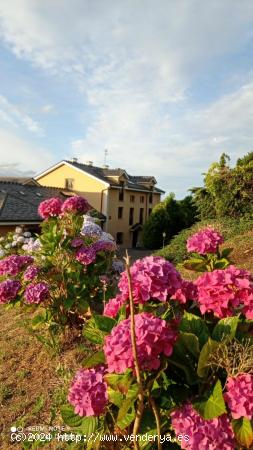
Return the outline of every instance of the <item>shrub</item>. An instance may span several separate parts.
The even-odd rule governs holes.
[[[110,308],[105,307],[103,316],[97,314],[87,322],[83,331],[84,336],[97,345],[97,352],[86,359],[73,381],[68,398],[71,404],[62,408],[62,415],[65,423],[83,430],[89,430],[90,440],[87,449],[95,448],[94,435],[98,440],[107,434],[119,435],[129,449],[127,439],[131,434],[135,450],[155,448],[162,449],[165,442],[173,441],[173,448],[196,450],[207,448],[213,450],[225,449],[230,450],[243,447],[250,448],[253,442],[253,430],[250,422],[253,418],[253,345],[252,335],[253,289],[253,278],[248,272],[229,265],[229,261],[220,253],[219,244],[224,238],[217,232],[209,229],[207,235],[202,229],[194,239],[201,248],[201,254],[193,254],[202,261],[199,269],[203,272],[194,284],[183,279],[173,266],[161,257],[149,257],[136,261],[131,268],[126,257],[126,270],[121,275],[117,297],[109,301]],[[222,315],[212,302],[213,296],[223,303]],[[188,262],[194,270],[194,263],[190,254]],[[232,351],[237,348],[244,349],[239,354]],[[95,391],[91,390],[91,380],[94,380]],[[223,269],[214,268],[218,263]]]

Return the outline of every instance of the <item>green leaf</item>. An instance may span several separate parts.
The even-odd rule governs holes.
[[[47,319],[45,314],[42,313],[37,315],[32,319],[32,326],[35,328],[47,322]]]
[[[127,394],[128,390],[134,379],[133,378],[132,372],[131,370],[127,370],[124,374],[105,374],[104,378],[107,384],[113,388],[114,390],[118,390],[120,392],[124,394]]]
[[[98,417],[92,416],[88,416],[90,417],[86,417],[82,418],[81,425],[81,427],[78,427],[79,429],[82,433],[83,434],[87,436],[90,436],[97,430],[99,422],[98,421]]]
[[[113,390],[111,387],[108,387],[107,390],[109,401],[120,408],[122,404],[124,398],[123,394],[118,391]]]
[[[80,426],[82,422],[82,418],[79,415],[75,414],[73,407],[70,405],[63,405],[61,408],[61,415],[63,420],[65,424],[71,427],[78,427]]]
[[[102,345],[104,343],[105,333],[102,332],[97,328],[93,318],[92,318],[84,325],[82,333],[84,337],[93,343]]]
[[[207,326],[204,320],[201,318],[197,316],[186,311],[185,311],[179,327],[181,331],[185,332],[192,333],[198,337],[201,347],[207,342],[209,335],[209,331]]]
[[[194,403],[193,405],[194,407],[204,419],[212,419],[216,417],[218,417],[225,413],[226,413],[226,408],[222,392],[222,386],[220,380],[218,380],[215,385],[211,392],[211,393],[207,400]]]
[[[206,267],[206,262],[202,260],[204,259],[198,258],[191,258],[183,262],[183,267],[189,270],[196,270],[194,271],[200,272],[204,271]]]
[[[223,269],[227,267],[227,266],[231,264],[230,263],[226,258],[221,258],[223,259],[220,259],[214,262],[214,268],[217,269]]]
[[[71,309],[71,308],[73,305],[75,301],[75,299],[73,298],[69,298],[65,299],[63,303],[65,309],[66,308],[67,310]]]
[[[108,334],[109,333],[110,333],[113,328],[117,323],[116,320],[110,317],[105,316],[101,315],[95,315],[94,313],[93,317],[98,329]]]
[[[233,248],[226,248],[222,250],[221,254],[221,258],[227,258],[229,255],[233,250]]]
[[[250,449],[253,443],[253,431],[250,420],[244,417],[241,418],[237,420],[232,420],[232,425],[234,433],[239,444],[247,448],[248,449]]]
[[[211,337],[217,341],[221,341],[225,339],[224,338],[228,337],[232,340],[235,336],[237,327],[239,320],[239,316],[234,316],[236,317],[230,317],[222,319],[217,323],[214,329]]]
[[[84,359],[84,360],[82,363],[83,367],[89,368],[97,365],[105,363],[105,356],[103,351],[101,350]]]
[[[122,404],[120,409],[119,410],[117,420],[116,422],[120,429],[123,430],[126,428],[134,421],[136,414],[133,400],[129,399],[126,399]]]
[[[211,352],[212,353],[216,350],[219,345],[218,342],[215,341],[210,338],[209,338],[205,345],[203,347],[200,354],[198,363],[197,372],[198,376],[201,377],[205,377],[209,370],[208,363]]]

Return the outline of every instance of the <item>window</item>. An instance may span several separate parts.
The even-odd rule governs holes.
[[[140,199],[140,203],[144,203],[144,198],[145,200],[144,196],[141,196]]]
[[[153,193],[150,193],[149,196],[149,203],[152,203],[153,201]]]
[[[129,211],[129,225],[133,225],[134,217],[134,209],[132,206]]]
[[[148,213],[149,217],[150,216],[152,212],[152,208],[149,208]]]
[[[139,221],[140,224],[143,224],[144,212],[144,208],[140,208],[140,212]]]
[[[124,182],[119,183],[121,184],[121,187],[119,193],[119,201],[123,201],[124,199]]]
[[[66,178],[65,181],[65,188],[67,189],[71,189],[69,190],[73,189],[74,185],[74,179],[70,178]]]
[[[123,215],[123,207],[118,207],[118,219],[122,219]]]
[[[117,232],[116,237],[116,243],[119,245],[123,244],[123,233],[121,232]]]
[[[130,202],[133,203],[134,203],[135,199],[135,196],[134,195],[130,195]]]

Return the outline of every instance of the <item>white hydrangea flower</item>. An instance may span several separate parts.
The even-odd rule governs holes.
[[[87,236],[99,237],[102,235],[102,231],[101,227],[97,224],[95,223],[95,219],[85,214],[83,224],[81,231],[81,234]]]
[[[23,231],[21,227],[16,227],[15,229],[15,233],[19,235],[23,233]]]
[[[24,243],[25,242],[25,238],[23,236],[19,236],[17,239],[17,242],[20,243]]]
[[[27,231],[23,233],[23,236],[26,238],[30,238],[31,236],[31,232]]]

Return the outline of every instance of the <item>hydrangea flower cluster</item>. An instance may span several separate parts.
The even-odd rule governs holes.
[[[125,300],[120,296],[122,295],[116,295],[116,297],[109,300],[107,304],[105,305],[103,313],[104,316],[115,318],[117,315],[120,309],[123,305],[125,302]]]
[[[50,217],[55,217],[61,215],[62,201],[60,198],[53,198],[55,197],[48,199],[41,202],[39,206],[38,211],[39,215],[44,219],[48,219]]]
[[[182,283],[180,275],[172,264],[161,257],[157,256],[149,256],[145,258],[137,260],[130,269],[134,301],[140,303],[144,303],[152,298],[165,302],[170,297],[174,295],[176,291],[180,288]],[[126,272],[123,272],[118,285],[124,299],[128,298],[129,293],[128,282]]]
[[[181,448],[191,450],[234,450],[236,447],[232,428],[227,415],[225,414],[217,418],[206,420],[199,415],[193,408],[191,404],[187,403],[181,408],[171,413],[172,426],[177,435],[188,435],[189,440],[183,440],[180,442]]]
[[[81,230],[81,234],[86,236],[95,237],[99,237],[102,235],[102,231],[101,227],[97,224],[95,223],[94,218],[91,217],[87,215],[85,215],[83,225]]]
[[[196,233],[190,237],[187,241],[187,248],[188,252],[196,252],[203,255],[209,253],[216,253],[218,249],[218,246],[224,242],[224,238],[219,232],[215,230],[210,227],[208,227]]]
[[[90,207],[86,199],[80,196],[72,196],[65,200],[61,208],[61,212],[64,213],[68,212],[69,213],[77,213],[84,214],[88,211]]]
[[[74,248],[77,248],[83,246],[84,244],[84,240],[80,238],[76,237],[78,238],[74,238],[71,242],[71,246]]]
[[[135,326],[137,350],[141,369],[146,370],[154,370],[159,368],[160,364],[159,356],[163,353],[167,356],[171,355],[173,351],[173,346],[177,338],[177,333],[163,320],[148,313],[135,314]],[[130,317],[120,322],[105,339],[104,350],[108,367],[108,372],[113,373],[123,373],[126,369],[130,368],[134,369],[134,362],[131,339],[130,326]]]
[[[33,283],[27,286],[27,287],[24,293],[24,296],[27,304],[38,304],[48,299],[49,295],[49,288],[47,284],[43,282],[38,282],[40,283]]]
[[[0,261],[0,275],[6,275],[15,276],[19,274],[24,268],[26,266],[33,263],[34,259],[30,256],[12,255],[5,258]]]
[[[209,312],[213,312],[216,317],[223,318],[234,315],[236,312],[236,308],[241,308],[247,319],[253,319],[253,284],[249,271],[239,269],[232,265],[223,270],[215,270],[212,272],[203,273],[195,282],[198,289],[198,300],[201,313]]]
[[[189,300],[194,300],[196,301],[198,297],[198,292],[197,288],[193,282],[186,280],[182,280],[181,286],[175,293],[172,298],[179,301],[179,303],[184,304]]]
[[[116,245],[114,241],[108,240],[97,240],[92,246],[92,247],[96,253],[99,252],[103,251],[107,251],[110,252],[115,251],[116,247]]]
[[[24,277],[23,275],[25,281],[31,281],[37,276],[40,271],[40,268],[36,266],[29,266],[24,273]]]
[[[10,302],[10,301],[15,299],[21,286],[21,283],[17,280],[10,280],[10,279],[4,281],[0,283],[0,304],[5,304]]]
[[[81,416],[98,416],[102,414],[106,405],[108,399],[107,390],[107,386],[103,378],[105,371],[104,366],[97,366],[96,368],[88,369],[82,369],[78,371],[72,383],[68,396],[68,400],[74,407],[75,413]]]
[[[96,260],[96,254],[95,250],[91,247],[82,247],[77,251],[76,256],[77,261],[78,261],[84,265],[88,265],[92,263]]]
[[[240,374],[235,377],[229,377],[227,381],[226,388],[226,393],[224,394],[224,398],[228,405],[232,415],[233,419],[238,419],[241,417],[247,417],[250,421],[253,417],[253,375],[248,373]]]
[[[29,238],[28,242],[23,245],[22,248],[24,250],[28,253],[30,253],[30,254],[38,252],[41,248],[41,243],[39,239],[38,238],[34,240],[34,238]]]

